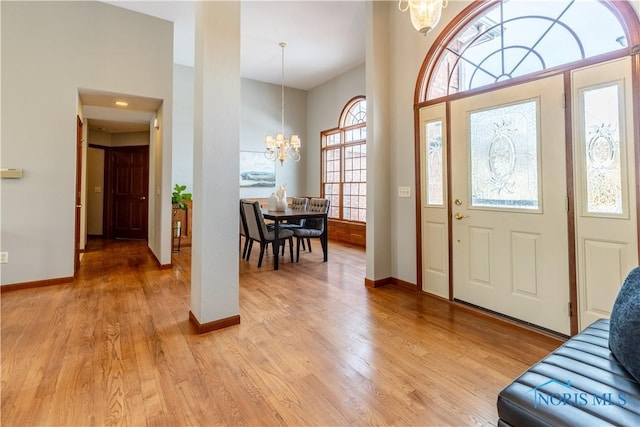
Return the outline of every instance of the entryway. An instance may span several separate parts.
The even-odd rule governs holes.
[[[624,276],[638,261],[631,62],[628,57],[610,62],[427,107],[420,110],[422,253],[422,290],[470,304],[547,329],[567,335],[571,334],[572,292],[577,294],[579,329],[584,328],[598,317],[607,317]]]

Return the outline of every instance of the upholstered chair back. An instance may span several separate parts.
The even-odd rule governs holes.
[[[292,209],[299,210],[303,210],[307,209],[308,201],[308,199],[304,197],[293,197],[289,206]]]
[[[248,237],[255,240],[260,241],[267,235],[267,230],[263,215],[258,201],[251,202],[249,201],[243,201],[242,205],[245,216]]]
[[[307,210],[313,212],[321,212],[326,213],[329,211],[330,203],[329,199],[323,198],[311,198],[308,205]],[[324,232],[324,221],[320,218],[310,218],[305,221],[305,228],[319,230],[320,232]]]

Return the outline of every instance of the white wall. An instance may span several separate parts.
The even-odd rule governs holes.
[[[194,125],[193,121],[194,103],[194,71],[193,67],[174,64],[174,86],[173,90],[174,112],[173,140],[172,153],[173,164],[172,171],[172,189],[175,184],[187,185],[187,192],[193,192],[193,133]]]
[[[263,152],[265,148],[264,141],[267,135],[275,136],[281,129],[281,86],[248,79],[241,79],[241,113],[240,150]],[[282,165],[276,160],[276,188],[252,188],[244,187],[240,188],[240,197],[267,197],[281,185],[285,184],[288,196],[306,195],[306,183],[304,171],[306,167],[307,137],[306,123],[307,119],[307,91],[285,87],[285,134],[290,135],[294,133],[299,135],[302,142],[301,153],[302,157],[299,162],[287,161]]]
[[[267,134],[275,135],[281,128],[281,86],[248,79],[241,79],[241,113],[240,150],[264,152],[264,139]],[[193,67],[174,65],[174,104],[173,167],[172,186],[176,184],[186,185],[188,193],[193,191],[193,135],[194,71]],[[300,162],[287,162],[282,166],[276,161],[276,185],[286,184],[288,195],[306,195],[307,191],[305,170],[307,153],[313,152],[313,147],[308,147],[306,126],[307,116],[307,92],[291,88],[285,87],[285,131],[290,135],[293,131],[302,138],[302,158]],[[277,188],[240,188],[240,197],[268,197]]]
[[[133,132],[115,133],[111,135],[111,142],[113,147],[140,146],[148,146],[150,143],[150,136],[149,131],[142,131],[140,132]]]
[[[108,147],[144,146],[150,144],[150,138],[149,131],[132,132],[116,133],[112,134],[108,133],[94,131],[90,130],[88,134],[88,144]]]
[[[111,140],[111,134],[108,133],[92,131],[90,130],[88,133],[88,144],[110,147],[112,143]]]
[[[76,113],[78,109],[78,88],[85,88],[164,99],[167,133],[160,144],[165,148],[171,145],[172,77],[172,23],[96,2],[2,2],[1,16],[2,145],[1,150],[2,166],[24,168],[24,179],[2,181],[2,251],[10,252],[9,263],[2,266],[2,285],[73,276]],[[166,247],[170,258],[170,209],[168,184],[160,182],[162,197],[156,200],[158,209],[166,211],[167,232]],[[171,173],[170,150],[169,157],[162,160],[160,173]],[[161,247],[152,245],[151,249],[162,257]]]
[[[365,64],[362,64],[308,91],[307,96],[307,141],[305,149],[307,194],[311,196],[319,196],[321,192],[321,161],[320,156],[321,132],[338,126],[339,117],[348,101],[357,96],[364,96],[366,91],[365,82]]]
[[[392,250],[391,268],[392,276],[410,283],[417,283],[416,235],[416,206],[414,128],[413,96],[420,67],[436,35],[432,33],[425,37],[412,27],[408,13],[397,13],[390,11],[390,55],[389,62],[391,66],[390,96],[391,102],[390,117],[391,139],[392,143],[390,147],[391,175],[390,189]],[[398,198],[398,186],[411,186],[411,198]],[[451,2],[444,11],[445,15],[460,6],[466,6],[466,2]],[[447,16],[443,16],[438,28],[444,28]]]

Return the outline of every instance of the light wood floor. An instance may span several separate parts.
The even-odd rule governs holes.
[[[91,241],[77,280],[71,284],[2,293],[1,334],[2,426],[99,426],[106,425],[147,426],[261,426],[284,425],[307,426],[395,425],[428,426],[496,425],[496,394],[527,367],[558,346],[561,342],[493,319],[427,295],[391,286],[371,290],[364,287],[364,250],[331,242],[329,263],[322,263],[320,245],[316,243],[312,254],[302,252],[300,264],[282,263],[280,271],[273,272],[270,256],[258,270],[256,252],[250,262],[240,261],[240,325],[204,335],[195,335],[189,323],[189,248],[174,255],[174,270],[158,270],[144,242],[111,242]]]

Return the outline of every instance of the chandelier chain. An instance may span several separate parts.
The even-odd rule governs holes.
[[[281,130],[284,135],[284,121],[285,107],[284,78],[284,51],[287,43],[282,42],[278,45],[280,45],[282,49],[281,60]]]

